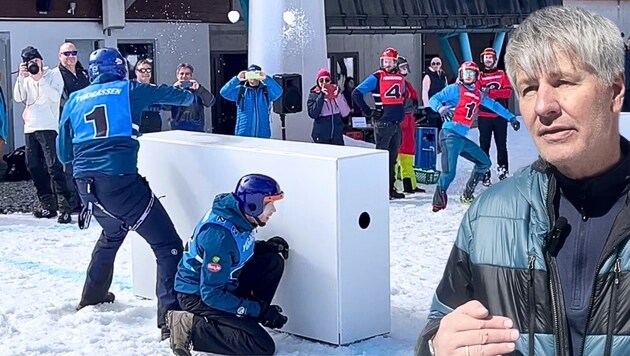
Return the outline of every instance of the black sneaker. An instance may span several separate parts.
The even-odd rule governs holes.
[[[397,199],[401,199],[405,198],[405,195],[394,190],[393,189],[390,193],[390,200]]]
[[[78,311],[83,308],[87,306],[94,305],[96,305],[104,303],[113,303],[115,300],[115,296],[112,292],[108,292],[105,298],[99,302],[93,303],[88,303],[80,302],[76,309]]]
[[[36,208],[33,213],[36,218],[53,218],[57,216],[57,212],[53,210],[46,209],[40,208]]]
[[[68,224],[72,222],[71,214],[68,212],[61,212],[58,218],[58,223],[63,224]]]
[[[492,186],[491,185],[491,177],[490,172],[487,172],[484,176],[482,180],[482,185],[486,187]]]
[[[507,168],[503,166],[501,166],[497,168],[498,176],[499,180],[503,180],[507,178],[509,176],[509,172]]]

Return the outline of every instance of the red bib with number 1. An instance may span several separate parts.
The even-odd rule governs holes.
[[[481,91],[476,87],[472,90],[467,89],[464,85],[460,85],[460,100],[455,108],[453,120],[455,122],[470,127],[472,124],[481,104]]]

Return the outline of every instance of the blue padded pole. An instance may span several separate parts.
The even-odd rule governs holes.
[[[464,61],[472,61],[472,55],[470,43],[468,33],[459,33],[459,39],[460,43],[461,51]]]
[[[459,68],[459,63],[453,50],[448,39],[451,36],[445,35],[440,35],[439,42],[443,52],[446,58],[445,58],[454,73],[458,73],[457,72]]]

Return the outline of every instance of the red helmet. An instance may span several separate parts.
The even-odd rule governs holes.
[[[491,55],[493,58],[493,68],[495,64],[496,66],[497,60],[497,55],[496,51],[492,48],[486,48],[481,52],[480,57],[480,63],[484,64],[484,56],[487,55]]]
[[[480,70],[478,66],[475,62],[471,61],[467,61],[462,63],[459,69],[458,75],[461,82],[463,82],[465,72],[470,71],[474,71],[475,73],[475,81],[478,79]]]
[[[398,51],[395,49],[390,47],[384,50],[380,58],[380,68],[384,69],[388,71],[394,71],[397,65],[398,59]],[[387,60],[385,59],[393,60],[393,63],[394,62],[392,67],[388,69],[384,67],[384,60]]]
[[[390,47],[384,50],[380,58],[382,59],[387,58],[391,59],[398,60],[398,51],[395,49]]]

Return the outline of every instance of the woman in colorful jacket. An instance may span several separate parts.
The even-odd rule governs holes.
[[[343,134],[343,117],[347,116],[350,112],[350,108],[343,95],[340,95],[340,90],[336,85],[332,85],[330,72],[322,67],[317,74],[317,83],[310,91],[307,104],[309,117],[314,119],[312,134],[312,138],[315,143],[322,143],[338,145],[344,145]],[[329,90],[334,90],[334,93],[329,93]],[[329,98],[330,94],[334,98]]]

